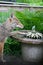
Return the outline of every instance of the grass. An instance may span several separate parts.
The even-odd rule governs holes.
[[[36,31],[43,32],[43,10],[41,11],[34,11],[32,12],[28,10],[25,10],[21,12],[17,11],[16,10],[16,15],[20,20],[23,24],[24,25],[24,29],[29,30],[30,30],[33,28],[31,27],[35,25],[36,27]]]
[[[20,2],[31,3],[38,3],[43,1],[41,0],[17,0],[15,1]]]
[[[29,5],[36,6],[40,5],[41,7],[43,5],[43,1],[41,0],[16,0],[16,2],[28,3]]]

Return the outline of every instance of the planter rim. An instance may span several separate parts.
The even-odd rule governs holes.
[[[18,37],[16,36],[20,34],[24,35],[23,31],[24,32],[32,31],[30,30],[18,30],[20,31],[17,31],[21,33],[17,34],[14,36],[13,37],[19,41],[23,43],[34,44],[43,44],[43,39],[37,39],[25,38]]]
[[[33,39],[21,38],[16,38],[15,36],[15,40],[16,39],[23,43],[32,44],[43,44],[43,40],[39,39]]]
[[[19,39],[22,41],[20,42],[31,44],[29,43],[34,44],[42,44],[43,42],[43,40],[39,39],[28,39],[30,38],[26,39],[28,38]]]

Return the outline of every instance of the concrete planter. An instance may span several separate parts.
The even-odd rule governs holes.
[[[41,49],[43,49],[43,45],[41,44],[36,45],[38,44],[29,44],[23,43],[21,47],[23,48],[21,48],[22,50],[22,57],[24,61],[34,62],[38,62],[42,60],[43,55],[42,54],[43,50]]]
[[[34,39],[26,38],[25,35],[29,30],[23,30],[18,32],[20,32],[20,33],[15,35],[15,38],[19,40],[21,43],[22,56],[23,60],[31,62],[40,62],[43,58],[43,39]],[[24,32],[25,32],[25,33],[24,34]]]

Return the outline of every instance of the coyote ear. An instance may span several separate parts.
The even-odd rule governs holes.
[[[11,12],[11,18],[15,17],[14,16],[13,12],[12,14]]]

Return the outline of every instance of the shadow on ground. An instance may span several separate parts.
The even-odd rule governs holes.
[[[21,57],[11,56],[4,56],[4,58],[6,61],[7,62],[2,62],[0,59],[0,65],[7,65],[5,64],[10,65],[43,65],[43,62],[42,61],[38,62],[28,62],[24,61]]]

